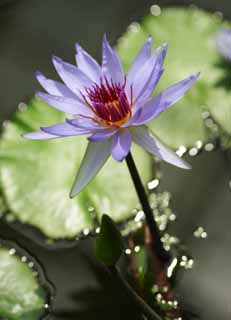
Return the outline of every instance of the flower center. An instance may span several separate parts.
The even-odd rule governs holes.
[[[131,99],[130,104],[125,92],[125,87],[126,81],[124,84],[114,83],[111,79],[110,83],[105,77],[104,81],[102,78],[100,85],[96,84],[93,87],[85,89],[87,94],[82,96],[87,105],[88,105],[97,117],[93,119],[103,125],[117,127],[119,127],[130,119],[132,110],[132,87],[131,90]]]

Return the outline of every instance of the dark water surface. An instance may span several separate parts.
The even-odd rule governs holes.
[[[67,60],[74,56],[74,44],[77,40],[96,57],[100,58],[102,35],[106,30],[112,43],[123,33],[130,22],[140,20],[144,14],[148,12],[152,1],[129,0],[103,0],[99,1],[89,0],[48,0],[44,1],[28,0],[8,1],[0,1],[0,99],[1,103],[0,116],[1,120],[9,118],[19,102],[31,97],[38,87],[33,74],[36,68],[51,76],[56,77],[49,58],[54,53]],[[179,290],[188,306],[200,315],[202,320],[231,320],[231,256],[230,252],[231,238],[231,195],[227,179],[231,177],[231,168],[220,151],[214,151],[212,156],[208,153],[204,153],[193,160],[194,170],[189,175],[169,166],[164,166],[164,187],[173,193],[173,206],[177,212],[180,223],[176,225],[176,233],[188,246],[196,261],[195,266],[192,270],[185,272],[179,283]],[[30,240],[20,232],[13,229],[5,223],[0,222],[0,232],[1,236],[15,241],[37,257],[46,270],[47,276],[55,285],[57,292],[55,303],[55,315],[51,317],[56,320],[109,319],[139,319],[139,314],[122,293],[116,290],[111,279],[92,257],[92,241],[79,242],[75,247],[55,250],[48,249]],[[201,0],[192,3],[212,11],[222,11],[227,18],[231,18],[231,1]],[[192,235],[192,231],[199,225],[203,225],[208,233],[208,240],[196,240]],[[190,1],[169,1],[158,1],[159,6],[181,4],[190,5]]]

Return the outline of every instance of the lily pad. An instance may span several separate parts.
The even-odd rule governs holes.
[[[17,255],[17,250],[13,247],[8,247],[1,243],[0,244],[0,318],[10,320],[39,320],[46,313],[45,310],[47,295],[45,288],[40,285],[36,270],[32,268],[27,259],[26,256],[21,256]]]
[[[225,133],[229,135],[231,138],[231,81],[230,83],[230,89],[228,92],[226,89],[220,88],[213,91],[212,92],[210,97],[209,100],[208,107],[209,105],[209,110],[214,120],[221,126]]]
[[[156,93],[192,74],[201,71],[201,77],[186,94],[183,98],[161,116],[150,123],[151,128],[166,144],[176,149],[181,145],[188,147],[194,145],[197,140],[206,141],[208,138],[208,133],[205,127],[200,113],[208,106],[211,90],[216,90],[215,84],[222,78],[223,72],[219,65],[220,58],[215,45],[215,37],[218,30],[228,22],[222,22],[218,15],[207,13],[199,9],[187,8],[169,8],[163,10],[159,16],[146,16],[140,25],[133,25],[121,39],[118,44],[118,52],[126,69],[128,69],[139,49],[142,45],[148,35],[152,35],[155,48],[164,43],[168,43],[169,47],[165,63],[165,71],[161,80],[157,88]],[[214,101],[215,104],[219,102]]]
[[[132,209],[136,207],[138,200],[125,163],[118,163],[111,158],[105,166],[89,185],[74,199],[69,199],[69,192],[84,154],[87,143],[86,137],[65,138],[48,141],[31,141],[21,138],[22,133],[38,130],[39,126],[45,126],[64,120],[64,114],[50,107],[38,99],[34,99],[24,111],[18,111],[11,122],[4,129],[0,145],[0,178],[3,192],[8,208],[17,220],[37,227],[48,237],[55,239],[66,238],[73,238],[82,232],[86,228],[90,229],[94,227],[94,220],[89,209],[94,208],[98,220],[104,212],[110,215],[114,221],[122,221],[132,215]],[[144,183],[152,177],[151,162],[151,157],[138,147],[133,152]]]

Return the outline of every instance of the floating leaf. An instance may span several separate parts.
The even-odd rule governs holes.
[[[0,177],[2,188],[8,207],[17,220],[38,227],[47,236],[54,239],[63,238],[72,238],[76,236],[86,228],[90,229],[94,227],[94,222],[89,207],[94,207],[98,220],[103,213],[107,213],[116,221],[121,221],[131,216],[132,210],[138,203],[137,197],[125,163],[118,163],[111,158],[93,181],[74,199],[69,199],[69,192],[81,161],[87,144],[86,138],[74,137],[49,141],[30,141],[20,137],[21,133],[37,130],[39,125],[45,126],[64,121],[64,114],[48,106],[39,100],[35,99],[31,102],[29,107],[22,112],[16,112],[13,120],[4,128],[0,149]],[[151,177],[151,157],[137,147],[134,153],[141,175],[146,183]]]
[[[31,267],[32,261],[28,262],[28,258],[17,255],[17,251],[14,247],[6,246],[4,242],[0,244],[0,318],[10,320],[37,320],[41,319],[41,316],[45,314],[45,307],[48,293],[43,286],[39,282],[38,271]]]
[[[227,134],[231,136],[231,81],[230,83],[230,90],[228,91],[225,89],[221,88],[211,91],[211,94],[209,98],[209,104],[208,102],[209,110],[210,112],[215,121],[220,125],[225,132]]]
[[[224,24],[216,15],[204,12],[198,9],[186,8],[170,8],[162,10],[161,16],[149,16],[144,19],[141,25],[137,25],[128,29],[128,31],[121,39],[118,46],[118,50],[121,58],[126,69],[129,67],[135,56],[149,34],[153,36],[154,44],[154,48],[167,42],[169,47],[165,63],[165,72],[157,88],[157,92],[166,88],[170,85],[198,71],[202,73],[200,78],[186,94],[184,98],[180,100],[175,105],[152,122],[150,125],[153,130],[165,143],[174,148],[178,148],[181,145],[188,147],[192,146],[197,140],[206,141],[208,138],[208,133],[205,127],[201,116],[201,112],[208,104],[211,90],[216,90],[215,85],[223,76],[223,72],[218,63],[220,58],[215,45],[215,37],[216,33]],[[219,102],[214,101],[215,104]]]
[[[96,240],[95,247],[95,254],[98,259],[106,265],[109,266],[113,266],[116,264],[120,257],[122,253],[123,249],[123,242],[122,237],[114,222],[109,216],[103,214],[102,218],[100,234],[98,236]]]

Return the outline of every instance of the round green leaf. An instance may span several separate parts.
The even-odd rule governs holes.
[[[161,16],[147,16],[140,25],[133,25],[121,39],[118,45],[118,52],[127,71],[139,49],[143,44],[148,35],[152,35],[155,48],[167,42],[169,46],[165,64],[165,71],[157,88],[157,92],[165,89],[169,86],[198,71],[201,71],[201,77],[185,95],[182,99],[156,119],[150,123],[151,129],[167,144],[176,149],[181,145],[188,147],[192,146],[197,140],[206,141],[208,138],[208,133],[204,125],[201,113],[208,104],[211,90],[216,90],[215,86],[223,76],[224,71],[219,65],[220,58],[215,45],[215,39],[216,33],[225,23],[221,21],[218,16],[197,9],[189,8],[170,8],[162,10]]]
[[[94,221],[90,211],[93,206],[98,220],[104,212],[108,214],[116,221],[121,221],[131,216],[132,209],[136,207],[138,200],[125,163],[118,163],[111,158],[101,171],[88,186],[74,199],[69,199],[69,193],[84,154],[87,143],[86,137],[63,138],[50,141],[31,141],[24,139],[19,135],[26,132],[35,131],[41,126],[45,126],[64,121],[64,114],[48,106],[39,100],[34,99],[26,110],[16,113],[13,120],[5,127],[0,145],[0,177],[3,193],[8,207],[16,219],[34,226],[38,228],[47,236],[54,239],[63,238],[74,238],[86,228],[90,229],[94,227]],[[134,155],[144,181],[147,182],[151,177],[151,159],[144,151],[137,147],[134,151]]]
[[[116,264],[120,257],[122,253],[123,249],[123,242],[122,237],[114,222],[109,216],[103,214],[102,218],[100,234],[98,236],[96,240],[95,247],[95,254],[98,259],[99,260],[103,263],[108,266],[113,266]]]
[[[222,128],[225,132],[227,134],[231,137],[231,80],[230,83],[230,89],[229,91],[223,88],[217,88],[216,90],[212,91],[209,100],[208,107],[209,105],[209,110],[213,118]]]
[[[30,263],[24,261],[22,257],[15,254],[15,249],[10,247],[0,246],[0,318],[10,320],[39,320],[43,314],[44,316],[47,296],[47,291],[40,285],[36,269],[30,268]]]

